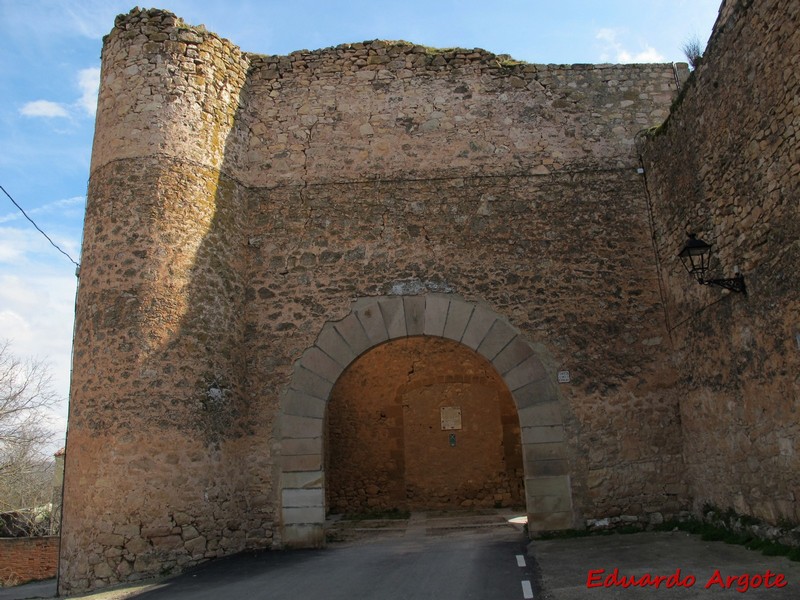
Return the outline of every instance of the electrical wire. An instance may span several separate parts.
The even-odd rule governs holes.
[[[78,268],[80,268],[80,264],[75,261],[69,254],[62,249],[42,230],[24,210],[5,189],[1,184],[0,189],[9,199],[14,205],[33,226],[46,238],[53,247],[65,256]]]

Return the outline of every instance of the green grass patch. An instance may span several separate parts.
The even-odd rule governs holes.
[[[800,549],[777,542],[759,538],[748,531],[733,531],[725,526],[705,522],[695,519],[681,520],[668,520],[649,529],[662,532],[681,531],[698,536],[705,541],[719,541],[729,544],[740,545],[750,550],[761,552],[764,556],[784,556],[793,561],[800,562]],[[549,540],[601,535],[631,534],[643,531],[641,525],[631,525],[595,531],[573,529],[560,531],[539,532],[534,535],[535,539]],[[762,522],[748,515],[738,515],[731,510],[721,511],[711,506],[705,506],[704,515],[713,512],[727,524],[732,525],[737,522],[745,527]],[[790,529],[789,524],[783,528]]]
[[[534,539],[544,540],[561,539],[566,539],[586,537],[594,534],[588,530],[570,529],[566,530],[548,531],[537,532],[533,534]]]

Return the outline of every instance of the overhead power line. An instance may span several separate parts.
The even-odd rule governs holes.
[[[80,268],[79,263],[74,260],[71,256],[57,245],[33,220],[5,189],[1,184],[0,189],[9,199],[14,205],[31,224],[45,237],[52,246],[65,256],[78,268]]]

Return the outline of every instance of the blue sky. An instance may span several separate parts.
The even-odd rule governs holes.
[[[434,47],[475,47],[534,63],[612,63],[685,61],[681,46],[695,36],[704,47],[718,12],[720,0],[495,0],[467,0],[383,2],[376,1],[272,0],[163,0],[156,6],[170,10],[192,25],[202,24],[250,52],[277,54],[374,39],[405,40]],[[79,261],[82,223],[88,177],[102,38],[112,27],[116,15],[130,11],[132,3],[115,0],[0,0],[0,183],[61,248]],[[15,354],[49,362],[54,389],[63,400],[52,416],[52,427],[58,432],[55,446],[62,444],[65,430],[76,280],[73,265],[33,228],[5,196],[0,194],[0,340],[8,339]]]

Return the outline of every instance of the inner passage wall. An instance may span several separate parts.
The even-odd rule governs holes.
[[[360,513],[378,510],[524,506],[523,475],[519,422],[511,394],[493,367],[482,357],[467,347],[449,340],[435,337],[411,337],[378,346],[355,361],[338,380],[331,393],[326,431],[327,483],[327,507],[331,513]]]

